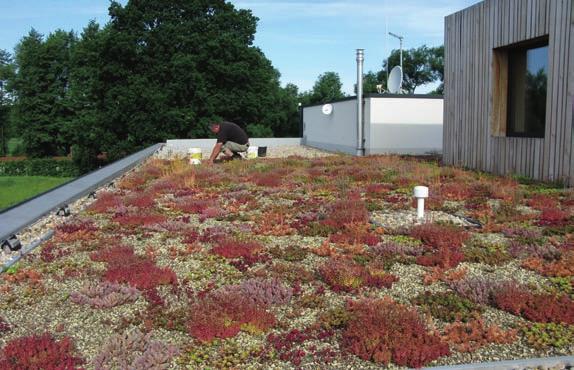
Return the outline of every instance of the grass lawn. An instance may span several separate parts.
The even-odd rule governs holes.
[[[71,178],[36,176],[8,176],[4,177],[0,177],[0,210],[15,204],[57,186],[70,180]]]

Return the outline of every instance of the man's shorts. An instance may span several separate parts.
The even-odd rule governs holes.
[[[239,144],[231,141],[227,141],[222,147],[225,151],[225,149],[229,149],[232,152],[237,153],[242,152],[246,152],[248,149],[248,144]]]

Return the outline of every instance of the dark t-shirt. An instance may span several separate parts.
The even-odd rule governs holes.
[[[220,123],[220,129],[217,135],[217,142],[225,144],[228,141],[234,142],[242,145],[247,144],[248,140],[248,136],[236,123],[230,122],[225,121]]]

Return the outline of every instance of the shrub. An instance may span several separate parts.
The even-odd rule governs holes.
[[[548,294],[536,293],[532,293],[513,282],[507,282],[498,290],[493,293],[494,304],[499,308],[515,315],[521,316],[532,321],[546,323],[552,322],[557,323],[574,324],[574,310],[572,309],[574,301],[563,295],[559,296]]]
[[[202,199],[197,199],[193,197],[187,197],[183,198],[176,199],[175,203],[171,207],[175,209],[187,213],[191,213],[198,214],[202,213],[205,209],[210,208],[215,206],[215,201],[210,199],[206,200]]]
[[[39,176],[62,177],[76,177],[80,175],[80,171],[73,161],[66,159],[57,159],[43,158],[41,159],[29,159],[13,161],[0,161],[0,176]]]
[[[561,255],[563,256],[557,261],[550,261],[539,258],[528,258],[522,263],[522,267],[535,271],[545,276],[552,277],[567,277],[574,276],[574,250]]]
[[[349,245],[365,244],[369,246],[373,246],[377,244],[380,240],[378,236],[370,232],[369,225],[363,224],[350,224],[352,225],[347,225],[340,231],[334,234],[330,234],[329,240],[333,243]]]
[[[535,323],[522,328],[522,331],[525,336],[528,343],[537,348],[546,348],[550,347],[561,348],[565,348],[571,345],[574,341],[574,325],[567,325],[552,323]]]
[[[120,196],[110,192],[100,192],[98,196],[97,200],[90,205],[87,209],[89,212],[96,213],[107,213],[121,206],[123,206],[123,202]]]
[[[456,351],[461,352],[472,352],[483,346],[493,343],[502,344],[506,344],[514,342],[517,338],[517,330],[513,329],[509,330],[504,330],[495,325],[486,326],[482,318],[474,318],[465,323],[457,322],[446,325],[444,329],[444,333],[441,337],[444,341],[449,343],[450,347]]]
[[[254,242],[244,242],[233,239],[224,239],[211,249],[211,253],[233,260],[231,264],[241,271],[245,271],[250,266],[258,262],[266,262],[269,258],[267,255],[260,253],[264,248],[261,244]]]
[[[401,366],[420,367],[440,357],[450,354],[447,344],[443,343],[436,335],[429,334],[415,311],[388,299],[376,300],[365,299],[355,302],[349,302],[348,307],[351,317],[342,335],[342,347],[364,360],[371,360],[377,363],[387,364],[391,362]]]
[[[42,261],[48,263],[65,256],[71,253],[71,249],[62,248],[61,245],[58,245],[52,242],[49,242],[43,245],[41,250],[40,257]]]
[[[486,246],[474,245],[463,247],[462,251],[464,255],[464,260],[470,262],[481,263],[498,266],[506,263],[513,259],[511,257],[503,248],[493,248]]]
[[[107,282],[103,282],[98,284],[89,284],[83,287],[79,291],[71,292],[70,297],[71,301],[77,304],[88,305],[94,308],[108,308],[113,307],[127,303],[136,301],[139,296],[139,291],[135,288],[114,283]]]
[[[423,250],[420,246],[412,245],[401,244],[393,242],[384,242],[371,247],[371,251],[375,254],[384,257],[392,257],[397,255],[410,256],[419,256],[423,254]]]
[[[152,289],[160,285],[169,285],[167,284],[177,285],[177,276],[169,267],[161,268],[156,265],[153,261],[141,257],[137,257],[130,260],[125,260],[120,263],[110,264],[104,276],[105,280],[120,283],[126,283],[141,290]]]
[[[131,206],[143,209],[151,208],[155,206],[155,196],[150,193],[141,193],[139,192],[135,194],[126,198],[125,203],[126,206]]]
[[[507,237],[514,237],[519,241],[526,244],[534,243],[535,244],[539,244],[543,241],[542,234],[539,230],[532,229],[518,228],[506,228],[502,229],[502,233]]]
[[[550,260],[554,260],[560,258],[560,252],[557,248],[550,244],[546,244],[542,245],[538,244],[524,244],[517,241],[511,241],[508,249],[508,253],[515,258],[526,258],[530,257],[541,258]]]
[[[393,282],[398,281],[397,277],[380,270],[370,272],[366,267],[347,259],[339,258],[332,258],[319,268],[319,272],[324,281],[335,291],[353,292],[365,286],[390,288]]]
[[[328,330],[335,329],[344,328],[352,317],[348,310],[344,307],[336,307],[328,310],[319,315],[318,321],[320,326]]]
[[[8,342],[2,351],[0,357],[0,369],[54,369],[76,369],[77,366],[83,364],[84,360],[73,355],[73,345],[71,339],[66,337],[58,341],[53,338],[51,334],[46,333],[42,335],[34,335],[15,339]]]
[[[281,258],[287,261],[292,262],[299,262],[305,259],[308,253],[306,249],[300,247],[295,245],[290,245],[284,248],[275,247],[269,251],[275,257]]]
[[[98,228],[92,220],[90,219],[79,218],[72,221],[73,222],[68,222],[61,224],[56,227],[56,232],[61,233],[69,234],[76,233],[81,231],[88,232],[94,232],[98,230]]]
[[[503,283],[499,282],[483,277],[467,277],[463,279],[449,282],[448,284],[457,294],[474,302],[480,304],[489,304],[492,300],[492,295]]]
[[[537,225],[542,226],[560,226],[564,225],[569,222],[569,217],[568,213],[557,208],[545,208],[540,215],[538,220]]]
[[[121,335],[115,335],[107,339],[99,353],[94,359],[92,363],[95,369],[161,369],[168,368],[172,358],[178,354],[179,350],[174,346],[151,340],[151,333],[143,334],[136,329],[133,332]]]
[[[121,264],[127,260],[131,260],[135,257],[133,248],[129,246],[118,245],[106,248],[90,253],[90,260],[97,262],[104,262],[112,264],[117,263]]]
[[[270,313],[266,311],[264,307],[254,304],[250,299],[240,292],[236,292],[224,290],[211,292],[190,305],[190,319],[188,323],[188,330],[190,335],[202,341],[211,341],[216,338],[223,339],[233,337],[241,330],[257,333],[264,332],[275,324],[275,317]]]
[[[232,239],[226,239],[219,242],[217,246],[213,247],[211,251],[213,253],[229,259],[232,259],[244,257],[249,257],[254,255],[262,251],[263,247],[259,243],[253,242],[244,242]]]
[[[468,239],[469,234],[453,226],[449,226],[434,224],[422,224],[411,229],[410,235],[421,240],[425,244],[426,250],[425,254],[416,258],[416,263],[425,266],[438,266],[444,268],[452,268],[457,266],[464,259],[464,255],[461,250],[462,244]]]
[[[413,303],[422,306],[424,310],[431,314],[434,317],[447,322],[462,321],[467,322],[482,310],[471,301],[461,297],[456,294],[449,292],[432,294],[428,291],[421,294],[414,299]]]
[[[368,213],[364,203],[357,195],[351,195],[348,199],[335,202],[330,206],[326,218],[320,222],[326,226],[338,229],[345,225],[357,223],[368,223]]]
[[[314,359],[314,363],[320,362],[324,363],[328,363],[332,361],[337,354],[328,347],[322,350],[318,351],[315,346],[307,346],[306,344],[311,341],[321,341],[333,336],[334,332],[330,330],[322,330],[309,327],[303,330],[293,329],[286,333],[277,334],[270,333],[267,337],[267,341],[273,350],[277,353],[280,360],[290,362],[296,366],[300,366],[304,357],[309,355]]]
[[[468,233],[454,226],[441,225],[428,223],[428,224],[419,225],[412,228],[410,232],[410,236],[421,240],[425,245],[434,249],[457,248],[461,247],[462,245],[469,237]]]
[[[263,187],[277,187],[281,186],[282,182],[282,176],[274,171],[269,172],[257,173],[251,175],[251,181],[257,185]]]
[[[269,279],[254,278],[246,280],[237,286],[230,287],[230,289],[238,289],[249,300],[254,304],[266,306],[280,304],[287,304],[291,300],[292,294],[292,289],[283,285],[277,278]]]
[[[456,267],[458,264],[464,260],[464,255],[459,248],[442,248],[437,250],[425,253],[425,254],[416,258],[416,263],[423,266],[436,266],[447,269]]]

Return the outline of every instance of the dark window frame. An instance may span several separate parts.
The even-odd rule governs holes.
[[[506,53],[508,60],[507,70],[508,82],[507,80],[506,103],[507,108],[506,115],[506,137],[538,138],[544,138],[546,129],[546,116],[544,119],[544,128],[543,132],[538,134],[532,131],[528,132],[517,132],[513,130],[512,120],[513,110],[512,94],[511,90],[512,88],[511,84],[513,75],[511,59],[511,54],[521,51],[527,52],[529,50],[544,47],[549,47],[549,36],[547,35],[536,38],[510,45],[500,48]],[[546,105],[548,97],[548,89],[546,89],[546,95],[544,104]],[[549,64],[549,57],[547,60],[547,64]],[[547,73],[547,82],[549,77]],[[547,107],[545,105],[545,112]]]

